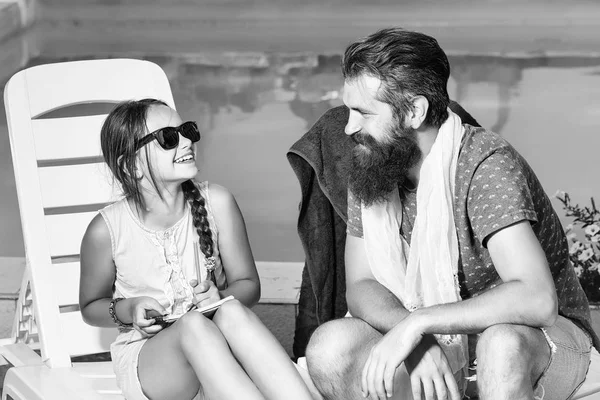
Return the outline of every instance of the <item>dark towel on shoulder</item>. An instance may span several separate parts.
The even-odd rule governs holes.
[[[303,271],[293,349],[295,357],[302,357],[311,334],[317,326],[330,320],[342,317],[346,314],[344,255],[347,215],[347,177],[343,167],[350,162],[352,150],[355,145],[353,141],[344,131],[349,112],[346,106],[340,106],[329,110],[291,147],[287,154],[287,158],[299,181],[302,196],[298,221],[298,231],[305,255],[305,266]],[[455,102],[451,102],[450,107],[465,123],[475,126],[480,126],[462,107]]]

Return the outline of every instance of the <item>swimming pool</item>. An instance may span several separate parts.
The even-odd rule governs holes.
[[[305,258],[295,229],[301,190],[286,158],[286,151],[326,110],[341,103],[342,80],[339,71],[340,55],[241,53],[209,56],[190,54],[162,56],[134,56],[157,62],[169,76],[178,111],[184,119],[196,119],[203,134],[198,153],[199,178],[224,185],[233,192],[244,214],[255,259],[271,261],[300,261]],[[600,199],[600,181],[597,177],[600,140],[600,57],[566,56],[547,57],[543,56],[482,56],[454,55],[449,51],[452,73],[449,89],[451,97],[463,105],[481,124],[502,134],[524,155],[537,173],[547,193],[551,195],[559,189],[569,192],[575,202],[586,203],[592,195]],[[23,250],[5,117],[3,111],[0,116],[0,256],[23,256]],[[46,57],[30,59],[29,65],[66,60]],[[559,202],[553,203],[562,217]]]

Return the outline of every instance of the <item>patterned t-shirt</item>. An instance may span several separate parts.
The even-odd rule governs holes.
[[[534,172],[521,155],[503,138],[482,128],[476,128],[465,124],[465,131],[458,160],[455,182],[454,215],[460,251],[459,274],[461,297],[465,299],[475,296],[498,285],[501,281],[485,244],[491,234],[522,220],[529,220],[536,235],[546,255],[550,267],[557,293],[559,314],[572,319],[591,335],[596,348],[600,350],[600,341],[592,329],[588,302],[568,257],[568,243],[559,219]],[[409,244],[416,215],[416,191],[400,190],[403,201],[403,220],[400,232]],[[348,191],[348,213],[347,234],[363,238],[360,202]]]

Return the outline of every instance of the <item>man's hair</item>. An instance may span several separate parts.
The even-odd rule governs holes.
[[[356,79],[364,75],[372,76],[380,79],[382,83],[378,94],[379,100],[392,106],[395,112],[399,113],[403,122],[406,115],[412,110],[412,98],[419,95],[425,97],[429,103],[429,109],[424,123],[429,126],[439,127],[448,117],[447,109],[449,102],[449,96],[447,90],[447,84],[450,74],[450,66],[446,55],[434,38],[421,33],[404,30],[400,28],[387,28],[379,31],[348,46],[342,59],[342,72],[345,80]]]

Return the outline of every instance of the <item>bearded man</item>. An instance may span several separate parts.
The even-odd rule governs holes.
[[[530,166],[506,140],[487,130],[466,124],[448,108],[447,82],[450,74],[448,59],[433,37],[396,28],[381,30],[347,47],[341,64],[345,81],[343,99],[350,112],[344,132],[356,141],[349,176],[348,217],[345,253],[346,273],[346,296],[350,316],[322,324],[312,335],[306,351],[309,374],[325,399],[391,398],[461,399],[469,381],[476,380],[479,399],[568,399],[585,379],[592,350],[600,348],[600,341],[591,326],[588,302],[570,263],[566,237],[550,201]]]

